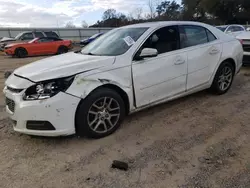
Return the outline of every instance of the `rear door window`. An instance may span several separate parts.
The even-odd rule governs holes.
[[[34,39],[34,37],[32,33],[26,33],[22,35],[20,39],[25,40],[30,40]]]
[[[34,33],[36,38],[40,38],[44,37],[43,33],[41,32],[36,32]]]
[[[48,37],[52,37],[59,38],[59,36],[54,32],[45,32],[46,36]]]
[[[244,31],[244,29],[242,27],[238,26],[234,26],[234,32]]]
[[[198,45],[204,44],[209,42],[206,31],[207,30],[203,27],[199,26],[187,25],[182,25],[184,26],[180,26],[180,34],[181,48],[185,48]]]

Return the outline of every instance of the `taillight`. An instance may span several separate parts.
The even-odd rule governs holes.
[[[69,41],[69,48],[73,48],[73,44],[72,41]]]

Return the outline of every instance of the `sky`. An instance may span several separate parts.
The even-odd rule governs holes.
[[[127,14],[133,14],[137,8],[142,8],[144,13],[148,11],[148,0],[0,0],[0,27],[64,27],[67,22],[73,22],[76,26],[80,27],[83,20],[87,22],[88,26],[94,24],[97,20],[101,20],[103,12],[108,9],[111,8],[115,9],[119,12]],[[153,2],[161,1],[157,0]],[[180,3],[180,0],[176,1]]]

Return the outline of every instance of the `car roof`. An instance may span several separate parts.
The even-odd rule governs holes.
[[[242,25],[238,24],[232,24],[228,25],[220,25],[216,27],[224,27],[235,26],[239,26],[244,27]]]
[[[54,31],[50,31],[36,30],[31,30],[33,31],[29,31],[19,32],[24,34],[27,33],[40,32],[52,32],[57,33]]]
[[[148,28],[155,27],[165,26],[172,25],[198,25],[203,26],[207,24],[205,24],[200,22],[186,21],[160,21],[156,22],[149,22],[136,24],[125,26],[123,27],[126,28],[135,28],[150,27]]]
[[[40,37],[37,39],[49,39],[62,40],[61,38],[53,37]]]
[[[228,27],[230,25],[217,25],[219,26],[215,26],[218,27]]]

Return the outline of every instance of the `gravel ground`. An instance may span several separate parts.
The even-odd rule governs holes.
[[[119,130],[114,134],[104,139],[94,140],[74,137],[52,138],[32,137],[14,132],[4,110],[4,99],[1,93],[0,98],[0,187],[7,188],[93,188],[99,187],[104,188],[173,188],[177,187],[184,188],[225,188],[243,188],[250,187],[250,109],[250,69],[244,68],[236,78],[231,90],[227,94],[220,96],[215,96],[206,92],[202,92],[168,103],[160,105],[127,117]],[[3,89],[4,80],[3,75],[6,70],[10,70],[44,57],[17,59],[0,55],[0,88]],[[129,162],[129,170],[126,172],[110,168],[112,161],[117,159]]]

